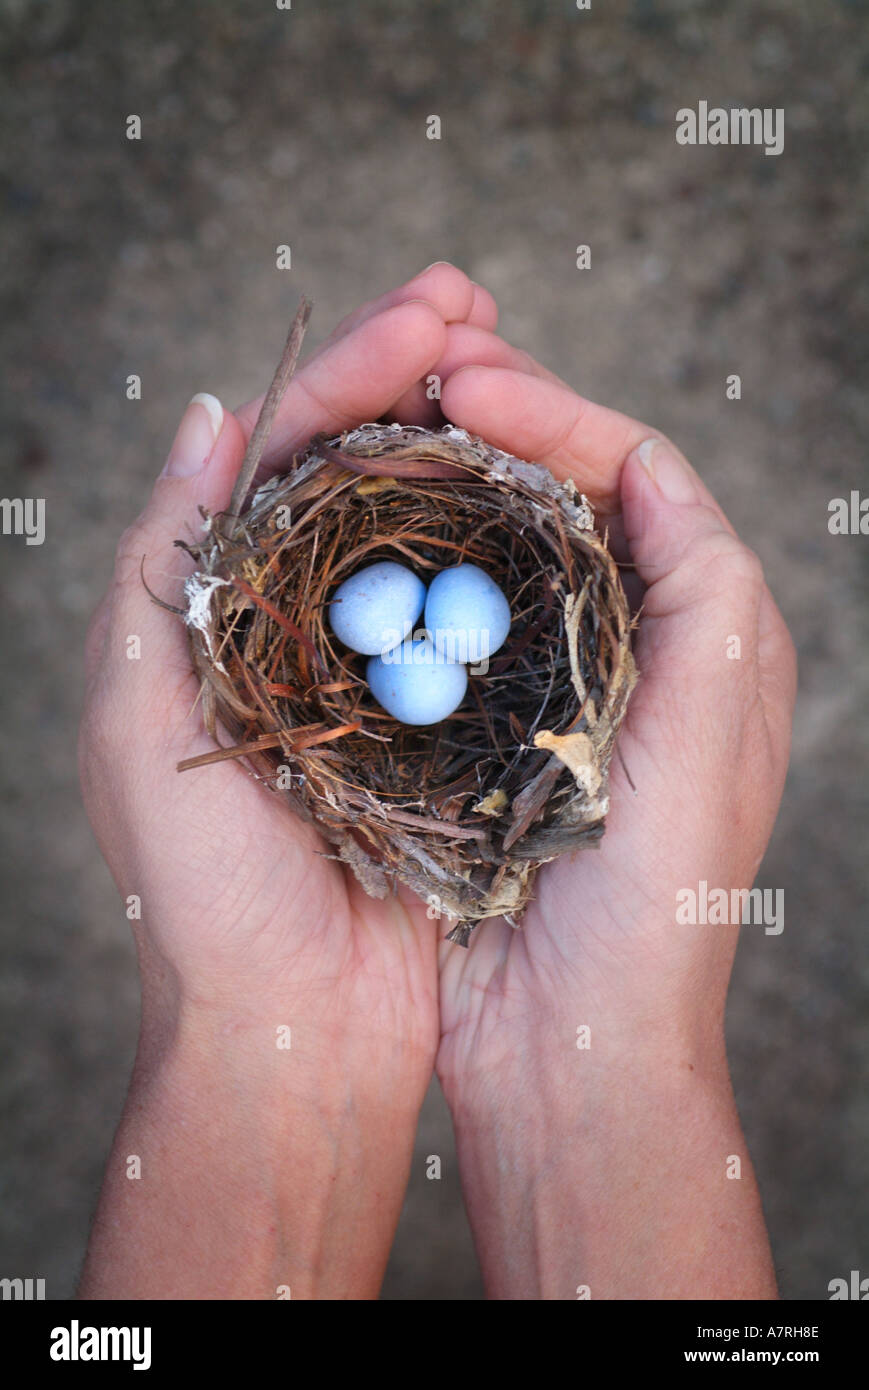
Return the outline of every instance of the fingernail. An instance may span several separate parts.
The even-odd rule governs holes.
[[[639,460],[664,497],[674,504],[684,504],[698,501],[700,496],[695,476],[680,456],[665,442],[655,437],[642,442],[636,450]]]
[[[423,271],[418,274],[422,276],[436,266],[441,265],[450,265],[449,261],[441,260],[436,260],[428,265]]]
[[[190,401],[183,416],[163,470],[163,476],[189,477],[201,471],[221,432],[223,421],[223,407],[216,397],[207,393],[197,393]]]

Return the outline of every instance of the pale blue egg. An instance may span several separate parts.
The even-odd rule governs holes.
[[[359,571],[341,584],[334,594],[329,607],[329,619],[333,632],[347,647],[366,655],[375,655],[395,648],[411,633],[425,602],[426,587],[416,575],[405,566],[384,560]]]
[[[397,649],[380,656],[373,656],[367,664],[367,678],[372,694],[381,706],[401,722],[410,725],[427,725],[437,723],[452,714],[463,700],[467,686],[467,673],[464,666],[444,659],[429,640],[407,642]]]
[[[431,581],[425,603],[425,626],[436,647],[451,659],[472,664],[485,660],[502,646],[508,635],[511,623],[510,606],[502,591],[491,577],[477,566],[465,563],[442,571]]]

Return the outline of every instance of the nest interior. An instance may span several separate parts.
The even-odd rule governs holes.
[[[609,758],[636,677],[630,651],[630,614],[614,560],[595,530],[590,506],[571,484],[557,483],[545,468],[512,457],[459,430],[366,425],[335,439],[314,438],[288,471],[260,488],[240,517],[206,517],[204,539],[184,545],[198,566],[187,586],[186,618],[207,728],[216,737],[219,722],[233,743],[193,764],[239,756],[299,813],[314,819],[369,893],[381,897],[401,880],[454,921],[450,937],[465,944],[475,922],[504,913],[516,924],[540,863],[599,839],[605,826]],[[378,706],[365,683],[365,657],[347,651],[330,631],[327,606],[337,586],[362,566],[384,559],[399,561],[428,582],[439,570],[465,561],[480,566],[499,583],[512,605],[511,635],[483,672],[471,675],[465,700],[455,714],[434,727],[405,727]]]

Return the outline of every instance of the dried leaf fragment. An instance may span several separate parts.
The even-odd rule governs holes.
[[[506,809],[509,803],[508,797],[502,788],[498,788],[474,805],[473,810],[478,813],[490,816],[498,816]]]
[[[552,752],[574,775],[578,787],[590,797],[594,797],[600,788],[602,779],[594,746],[591,738],[587,733],[579,731],[560,736],[544,729],[536,734],[534,741],[535,746]]]

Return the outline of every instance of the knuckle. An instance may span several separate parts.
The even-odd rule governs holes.
[[[727,557],[728,573],[733,577],[742,581],[753,590],[761,590],[765,585],[765,577],[763,564],[761,558],[755,551],[734,536],[735,544],[728,553]]]
[[[762,590],[765,585],[763,564],[758,554],[731,532],[723,529],[704,533],[691,542],[684,557],[685,564],[692,568],[710,584],[718,586],[724,581],[732,588],[736,586],[754,592]]]
[[[146,535],[139,519],[125,529],[120,538],[116,550],[114,572],[114,581],[120,588],[129,588],[134,581],[139,582],[142,562],[146,551]]]

